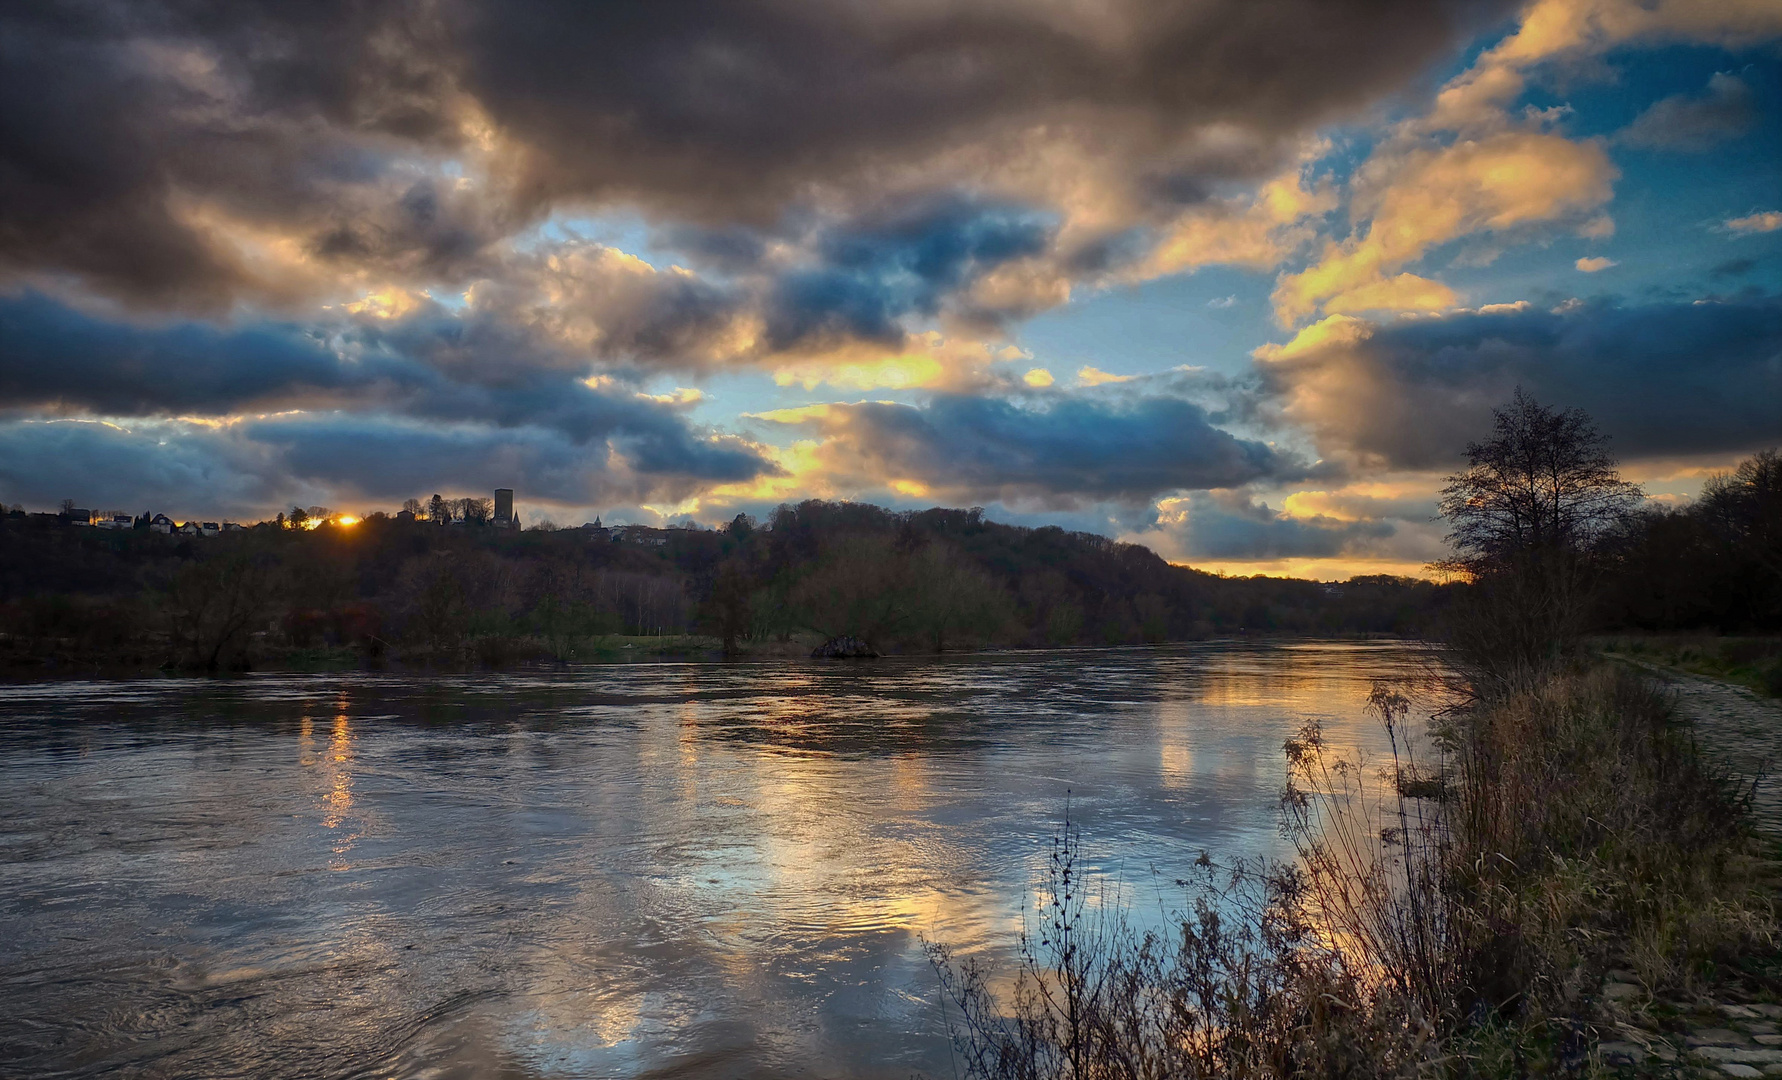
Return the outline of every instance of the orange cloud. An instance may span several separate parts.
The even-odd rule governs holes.
[[[1092,366],[1086,366],[1079,369],[1076,376],[1080,384],[1093,387],[1102,385],[1129,381],[1136,377],[1129,375],[1117,375],[1106,372]]]
[[[1726,221],[1723,226],[1728,231],[1739,234],[1750,234],[1765,233],[1782,229],[1782,211],[1765,211]]]
[[[1363,235],[1342,243],[1328,243],[1320,262],[1297,274],[1282,276],[1273,297],[1279,322],[1290,325],[1320,312],[1396,309],[1432,310],[1454,305],[1456,297],[1445,285],[1395,270],[1419,258],[1433,246],[1477,231],[1499,231],[1580,214],[1608,201],[1617,171],[1600,145],[1530,130],[1510,130],[1444,147],[1417,148],[1369,165],[1370,171],[1388,178],[1376,191],[1358,198],[1357,214],[1371,219]]]

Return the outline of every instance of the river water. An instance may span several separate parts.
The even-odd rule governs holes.
[[[29,684],[0,692],[0,1075],[324,1077],[952,1076],[946,1023],[923,939],[1006,966],[1067,798],[1098,872],[1140,920],[1182,906],[1174,881],[1203,849],[1219,857],[1285,855],[1275,805],[1284,775],[1281,745],[1307,717],[1319,717],[1333,743],[1380,752],[1384,737],[1363,707],[1373,680],[1425,676],[1429,654],[1408,644],[1200,645],[837,664],[633,664],[539,673],[452,676],[267,674],[235,679]]]

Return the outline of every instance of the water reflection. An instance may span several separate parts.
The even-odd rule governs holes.
[[[0,1056],[30,1073],[329,1075],[363,1071],[392,1076],[903,1075],[948,1073],[945,1035],[921,935],[994,962],[1016,941],[1066,791],[1096,863],[1141,918],[1180,901],[1163,887],[1204,848],[1223,855],[1275,853],[1281,743],[1307,715],[1323,716],[1334,743],[1379,747],[1362,705],[1372,678],[1419,673],[1422,654],[1406,647],[1199,647],[836,665],[661,665],[415,681],[359,675],[20,688],[0,705],[0,779],[14,795],[0,809],[0,914],[15,931],[0,945]]]

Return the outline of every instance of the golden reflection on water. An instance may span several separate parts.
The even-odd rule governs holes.
[[[1190,786],[1194,773],[1194,754],[1192,746],[1192,726],[1195,701],[1191,694],[1177,689],[1166,693],[1158,704],[1156,720],[1159,780],[1163,787],[1171,789],[1184,789]]]
[[[352,865],[343,859],[360,837],[360,830],[346,830],[355,805],[354,789],[355,733],[347,712],[348,700],[344,696],[338,701],[325,752],[315,754],[314,723],[307,714],[301,720],[299,730],[300,761],[305,766],[320,769],[323,793],[320,800],[321,826],[336,833],[329,846],[335,859],[330,863],[330,870],[349,870]]]
[[[351,763],[353,759],[353,734],[348,716],[343,713],[334,718],[327,757],[327,769],[329,790],[324,799],[325,814],[322,825],[331,829],[338,828],[352,808],[353,802]]]

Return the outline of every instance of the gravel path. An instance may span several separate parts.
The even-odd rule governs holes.
[[[1617,1075],[1692,1080],[1696,1078],[1782,1078],[1782,1004],[1709,1000],[1654,1002],[1632,971],[1609,971],[1601,994],[1612,1027],[1602,1029],[1603,1041],[1596,1047],[1597,1058]],[[1761,697],[1741,687],[1623,657],[1664,682],[1676,694],[1680,711],[1692,722],[1703,753],[1747,784],[1755,784],[1753,807],[1756,829],[1771,839],[1782,839],[1782,701]],[[1672,1020],[1662,1025],[1654,1019],[1654,1008],[1662,1006]]]
[[[1649,664],[1638,664],[1665,682],[1678,696],[1679,708],[1694,723],[1700,745],[1709,759],[1726,768],[1747,784],[1756,783],[1753,806],[1756,828],[1766,836],[1782,840],[1782,699],[1767,699],[1738,686]]]

